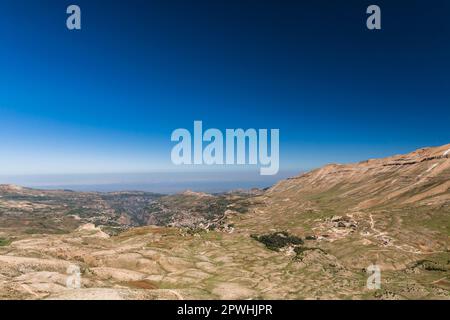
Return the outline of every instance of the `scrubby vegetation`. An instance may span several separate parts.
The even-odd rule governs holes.
[[[304,254],[308,251],[312,251],[316,250],[324,254],[328,254],[323,249],[316,247],[310,247],[298,246],[294,248],[294,251],[296,255],[294,258],[296,260],[302,261],[304,257]]]
[[[12,242],[11,239],[5,238],[0,238],[0,247],[7,246]]]
[[[445,272],[450,270],[450,266],[446,266],[437,262],[436,262],[429,260],[420,260],[413,265],[412,268],[419,268],[423,269],[427,271],[438,271]]]
[[[298,246],[304,244],[303,240],[299,237],[291,235],[287,232],[283,231],[284,232],[278,232],[257,236],[259,235],[251,235],[252,238],[262,243],[269,249],[274,251],[278,251],[282,248],[293,245],[294,246]]]

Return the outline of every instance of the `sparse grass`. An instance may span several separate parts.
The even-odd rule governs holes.
[[[131,288],[141,289],[150,290],[158,289],[158,287],[154,282],[147,280],[143,279],[145,280],[129,281],[123,284]]]
[[[450,212],[448,208],[443,208],[440,210],[430,209],[426,207],[405,207],[402,211],[406,217],[403,220],[404,225],[410,229],[415,228],[418,226],[450,236]]]
[[[36,234],[67,234],[71,231],[59,229],[56,229],[49,227],[46,228],[44,227],[41,228],[29,228],[24,231],[25,234],[31,234],[29,235]]]
[[[213,231],[208,231],[210,232],[205,232],[201,233],[201,239],[204,240],[218,241],[222,240],[222,233]]]
[[[294,249],[294,252],[299,256],[303,255],[304,252],[314,250],[318,250],[324,253],[326,253],[323,249],[316,247],[305,247],[299,246]]]
[[[111,236],[116,236],[123,232],[124,230],[125,229],[121,227],[107,226],[102,226],[101,228],[103,232],[104,232]]]

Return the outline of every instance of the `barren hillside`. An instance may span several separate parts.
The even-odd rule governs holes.
[[[71,299],[93,298],[130,299],[234,298],[295,299],[317,298],[388,299],[429,298],[450,299],[450,144],[440,147],[421,149],[408,154],[344,165],[332,164],[280,182],[265,192],[212,195],[189,192],[173,196],[137,193],[95,194],[64,191],[41,191],[9,186],[0,187],[0,297],[4,299],[15,298],[38,299],[52,298]],[[374,291],[366,288],[366,268],[373,263],[379,265],[382,272],[382,288]],[[66,288],[68,268],[74,265],[81,269],[81,289]]]

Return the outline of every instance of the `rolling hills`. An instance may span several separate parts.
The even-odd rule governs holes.
[[[420,149],[408,154],[344,165],[332,164],[280,182],[265,191],[235,192],[214,195],[190,192],[171,196],[139,192],[99,193],[83,193],[67,191],[44,191],[11,186],[0,186],[0,298],[43,299],[188,299],[408,299],[450,299],[450,145]],[[379,265],[382,273],[382,284],[380,290],[370,290],[366,287],[367,267],[373,264]],[[65,284],[69,265],[77,265],[81,271],[81,289],[68,289]]]

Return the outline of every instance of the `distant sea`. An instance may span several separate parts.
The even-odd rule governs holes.
[[[86,192],[142,191],[167,194],[182,192],[186,190],[190,190],[199,192],[218,193],[239,189],[266,188],[271,186],[280,180],[300,174],[297,172],[289,172],[285,171],[273,176],[262,176],[254,172],[175,172],[142,173],[86,174],[77,174],[63,175],[59,174],[51,175],[32,175],[0,176],[0,184],[12,184],[39,189],[53,190],[58,189],[63,189]]]

